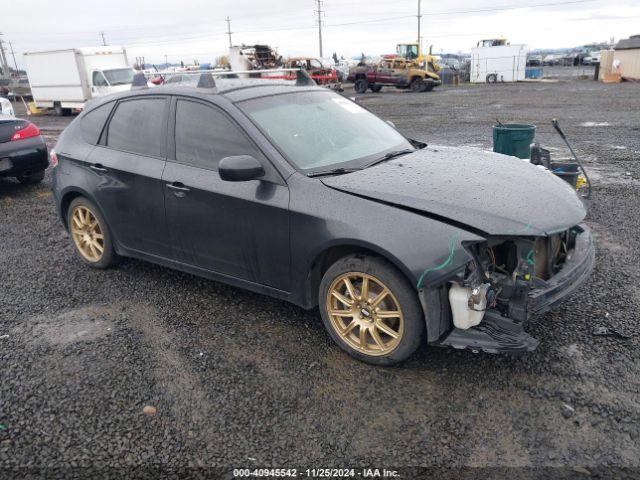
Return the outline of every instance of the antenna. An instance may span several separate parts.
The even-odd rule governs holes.
[[[209,72],[201,74],[198,81],[197,88],[207,89],[214,90],[216,89],[216,84],[213,75]]]
[[[105,46],[107,45],[105,37],[105,33],[106,32],[102,31],[98,33],[101,36],[102,40],[102,45]]]
[[[148,88],[147,80],[146,79],[145,74],[141,72],[134,75],[131,88],[133,90],[141,89],[145,89]]]
[[[315,86],[316,82],[311,78],[306,70],[301,68],[296,71],[296,79],[295,86]]]

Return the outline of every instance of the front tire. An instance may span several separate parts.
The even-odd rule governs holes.
[[[432,82],[430,81],[426,81],[424,82],[423,83],[423,92],[428,92],[433,90],[435,86],[436,85]]]
[[[116,264],[119,258],[115,251],[111,234],[103,217],[96,205],[85,197],[77,197],[71,203],[67,212],[67,224],[76,253],[83,262],[93,268],[106,269]]]
[[[421,78],[417,77],[412,80],[410,84],[410,88],[413,92],[417,93],[423,91],[424,82]]]
[[[357,254],[342,258],[328,268],[322,279],[319,292],[319,304],[323,323],[332,339],[344,350],[355,358],[369,364],[386,366],[398,363],[412,355],[422,342],[425,326],[422,310],[415,291],[405,277],[397,269],[381,258]]]

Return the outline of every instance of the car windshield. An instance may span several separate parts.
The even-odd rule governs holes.
[[[306,173],[314,173],[339,168],[362,168],[392,152],[415,149],[411,143],[396,130],[387,123],[355,103],[337,94],[326,91],[309,91],[251,99],[237,104],[294,166]]]
[[[104,70],[103,73],[111,86],[124,85],[133,83],[134,70],[130,68],[120,68],[116,69]]]

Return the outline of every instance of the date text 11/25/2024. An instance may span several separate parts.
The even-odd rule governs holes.
[[[364,468],[360,469],[348,468],[319,468],[301,469],[269,468],[257,468],[253,469],[234,469],[233,474],[234,478],[262,477],[317,478],[399,478],[400,474],[397,470],[373,468]]]

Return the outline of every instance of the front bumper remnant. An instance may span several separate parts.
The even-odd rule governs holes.
[[[590,275],[595,265],[595,248],[590,230],[584,225],[580,225],[581,232],[576,238],[575,246],[571,256],[566,261],[561,271],[546,281],[536,279],[536,284],[529,294],[529,309],[530,315],[539,315],[548,311],[580,287]]]
[[[528,294],[527,317],[531,317],[545,313],[573,293],[587,280],[595,265],[595,249],[590,230],[585,225],[580,225],[574,249],[561,270],[548,280],[535,279],[534,284]],[[524,331],[524,323],[502,315],[496,310],[487,310],[482,321],[479,325],[466,329],[454,328],[437,343],[444,346],[449,346],[459,349],[468,349],[482,351],[489,353],[523,353],[532,351],[538,346],[539,342]]]
[[[468,349],[482,351],[489,353],[510,353],[514,354],[532,352],[540,342],[524,331],[522,323],[516,322],[493,311],[487,311],[481,324],[466,330],[455,328],[450,333],[440,344],[444,346],[450,346],[457,349]]]

